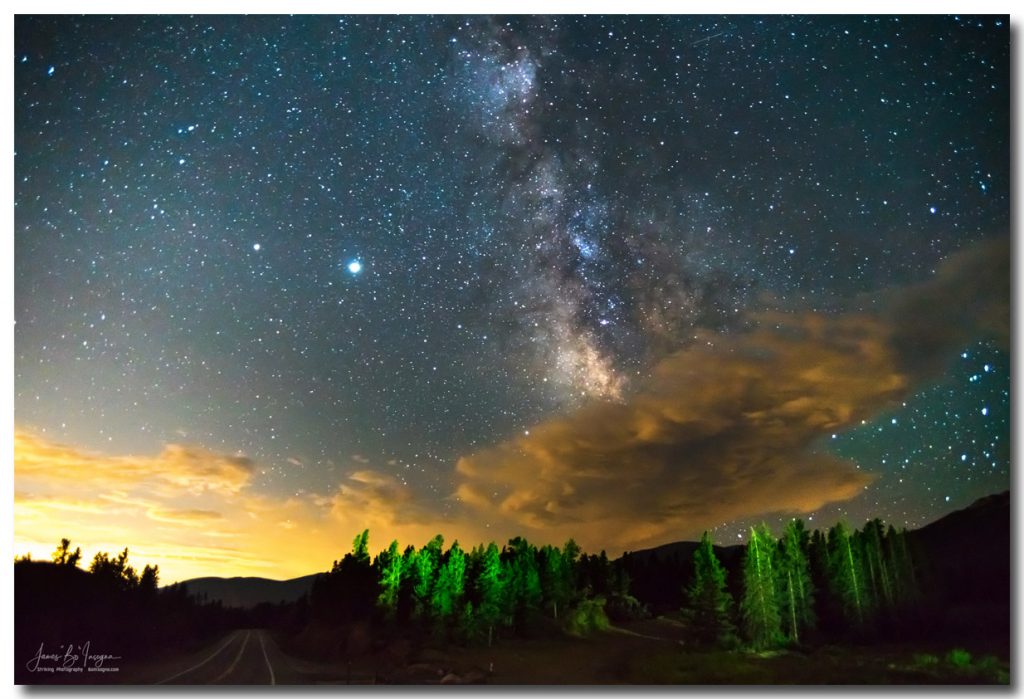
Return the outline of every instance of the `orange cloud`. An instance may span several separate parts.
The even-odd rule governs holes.
[[[212,491],[231,493],[237,492],[247,484],[253,472],[253,462],[244,456],[219,454],[199,447],[167,443],[160,454],[152,457],[113,457],[87,452],[68,446],[53,443],[27,431],[16,429],[14,435],[16,459],[16,475],[24,479],[41,478],[48,480],[87,482],[92,486],[101,485],[117,487],[131,486],[144,482],[151,488],[169,488],[197,493]]]
[[[938,371],[959,347],[981,335],[1008,336],[1009,265],[1008,244],[1000,240],[952,257],[930,281],[877,296],[863,304],[878,310],[829,315],[814,313],[761,313],[752,318],[753,331],[731,334],[706,333],[691,347],[668,356],[655,366],[650,379],[624,402],[598,402],[531,428],[528,434],[458,460],[456,496],[470,508],[503,523],[502,528],[553,538],[574,535],[587,548],[636,548],[699,535],[703,529],[733,520],[778,512],[807,513],[826,504],[857,497],[876,477],[820,449],[823,436],[846,428],[889,407]]]
[[[97,551],[116,551],[129,546],[134,561],[159,564],[164,583],[204,575],[258,575],[283,579],[326,569],[349,549],[355,533],[370,527],[373,545],[384,549],[392,538],[420,546],[437,533],[465,536],[476,527],[461,527],[417,502],[397,479],[373,470],[363,463],[333,493],[280,497],[258,491],[250,482],[255,465],[249,458],[218,453],[190,445],[165,445],[156,456],[110,456],[52,442],[39,435],[18,429],[15,435],[15,552],[45,559],[65,535],[82,547],[86,565]]]

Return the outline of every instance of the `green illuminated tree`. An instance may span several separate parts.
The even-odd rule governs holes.
[[[440,621],[449,621],[454,617],[464,593],[464,578],[466,562],[465,554],[455,541],[448,552],[446,562],[440,566],[438,576],[432,592],[431,607],[434,618]]]
[[[508,584],[506,591],[506,611],[510,625],[517,620],[524,621],[541,606],[542,592],[535,548],[524,537],[515,537],[509,541],[506,551],[507,559],[506,565]]]
[[[867,620],[867,595],[860,553],[855,546],[849,531],[845,524],[840,522],[830,530],[828,539],[830,559],[830,586],[833,594],[839,599],[845,618],[857,626],[863,626]]]
[[[780,589],[781,614],[785,631],[789,638],[796,643],[800,643],[800,631],[814,628],[815,620],[813,605],[813,587],[806,549],[809,538],[801,520],[791,520],[786,527],[779,547],[778,578]]]
[[[710,644],[727,644],[734,635],[735,628],[731,621],[732,597],[726,588],[726,572],[715,555],[709,533],[705,531],[699,545],[694,554],[694,577],[687,591],[693,626],[702,642]]]
[[[493,629],[503,615],[505,592],[505,577],[502,571],[502,563],[499,550],[494,542],[490,542],[483,554],[481,569],[476,581],[478,597],[480,602],[477,614],[482,625],[487,627],[488,646],[492,646],[493,638]]]
[[[747,548],[744,566],[744,576],[745,588],[741,608],[744,630],[748,639],[755,648],[768,648],[778,644],[782,636],[780,614],[776,584],[776,542],[768,528],[764,524],[751,528],[751,537]]]
[[[356,536],[353,542],[353,546],[352,555],[357,562],[361,564],[370,564],[370,558],[368,548],[368,538],[369,534],[368,529],[364,529],[361,533]]]
[[[439,533],[431,541],[416,553],[414,560],[414,582],[413,593],[416,604],[416,616],[425,619],[429,614],[434,583],[440,561],[444,538]]]
[[[386,618],[393,619],[396,614],[404,567],[403,557],[398,553],[398,540],[393,540],[386,552],[382,552],[378,559],[381,592],[378,598],[378,603],[384,610]]]

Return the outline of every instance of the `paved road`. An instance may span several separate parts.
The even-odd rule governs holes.
[[[201,652],[186,657],[176,663],[177,667],[163,669],[163,676],[155,679],[155,684],[222,684],[226,685],[279,684],[296,684],[308,681],[297,672],[289,659],[280,649],[269,633],[261,629],[246,629],[233,632]]]

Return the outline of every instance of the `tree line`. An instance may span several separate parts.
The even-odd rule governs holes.
[[[334,563],[330,571],[316,578],[310,594],[310,617],[329,624],[372,621],[428,630],[444,640],[493,643],[496,634],[523,630],[544,616],[558,622],[583,598],[615,591],[625,594],[629,580],[617,579],[606,555],[588,556],[571,539],[561,548],[548,545],[537,547],[521,537],[513,538],[500,550],[494,542],[465,551],[457,541],[445,550],[443,536],[437,535],[420,549],[410,546],[401,551],[397,541],[371,559],[368,549],[368,529],[354,539],[352,551]]]
[[[728,646],[737,643],[737,630],[751,647],[762,649],[801,643],[824,626],[825,635],[866,636],[881,630],[892,630],[915,616],[921,600],[920,569],[905,531],[885,526],[876,518],[854,532],[841,522],[825,532],[807,530],[801,520],[791,520],[777,540],[765,525],[752,527],[742,562],[742,591],[737,605],[726,584],[726,572],[716,556],[709,535],[705,533],[695,553],[693,578],[687,590],[687,613],[702,642]]]
[[[130,563],[127,548],[116,554],[98,552],[85,570],[81,566],[83,553],[66,538],[61,540],[49,560],[34,560],[28,555],[16,558],[14,567],[15,609],[15,658],[30,659],[42,644],[55,653],[71,644],[80,645],[88,641],[95,651],[119,656],[130,664],[159,651],[196,648],[228,630],[245,624],[249,616],[244,611],[226,608],[220,603],[197,598],[182,584],[159,588],[159,568],[155,565],[145,565],[140,571]],[[15,663],[15,677],[18,682],[52,681],[27,672],[24,661]]]
[[[48,577],[76,592],[65,597],[88,601],[92,618],[108,614],[121,618],[128,609],[151,620],[148,636],[175,626],[174,637],[204,636],[235,623],[287,624],[295,632],[310,622],[324,629],[343,629],[367,623],[386,635],[429,634],[437,641],[489,645],[502,637],[529,635],[560,628],[580,634],[649,615],[646,587],[636,585],[632,573],[661,575],[661,583],[682,593],[674,611],[683,617],[694,641],[706,645],[768,648],[888,630],[912,617],[921,596],[921,570],[905,530],[899,532],[876,519],[855,531],[840,523],[825,532],[807,530],[801,520],[792,520],[777,539],[764,524],[753,528],[740,558],[736,547],[717,550],[733,557],[725,566],[706,532],[684,570],[657,562],[645,571],[630,554],[611,562],[605,552],[585,554],[571,538],[563,546],[535,545],[518,536],[500,548],[493,542],[466,550],[455,540],[448,548],[440,534],[421,547],[400,547],[397,539],[375,556],[370,555],[368,529],[355,536],[351,550],[315,579],[309,595],[288,607],[233,611],[191,596],[182,585],[158,590],[159,568],[147,565],[139,573],[128,562],[127,548],[116,555],[96,553],[86,574],[79,567],[81,552],[62,539],[47,566],[76,573],[77,577]],[[18,585],[19,609],[28,615],[35,606],[21,602],[35,593]],[[43,571],[24,571],[20,579],[43,575]],[[21,558],[22,567],[38,563]]]
[[[609,621],[635,620],[648,612],[632,585],[628,556],[611,562],[604,551],[596,555],[583,553],[572,538],[562,546],[536,546],[518,536],[500,548],[493,542],[465,551],[456,540],[447,550],[440,534],[419,549],[394,542],[375,556],[370,556],[368,529],[354,538],[353,549],[314,582],[310,598],[309,618],[326,626],[366,622],[432,633],[438,640],[492,644],[496,636],[528,634],[546,621],[576,632],[606,627]],[[728,646],[740,643],[762,649],[838,635],[865,634],[900,623],[915,611],[920,595],[918,566],[906,534],[875,519],[853,532],[842,522],[825,532],[807,530],[801,520],[792,520],[777,539],[764,524],[752,528],[732,590],[707,532],[694,552],[688,581],[682,585],[682,612],[697,642]]]

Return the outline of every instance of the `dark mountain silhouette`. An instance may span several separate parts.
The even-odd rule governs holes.
[[[1009,641],[1010,636],[1011,570],[1011,520],[1010,495],[1008,491],[980,499],[968,507],[950,514],[918,530],[911,532],[911,541],[920,553],[918,557],[924,564],[923,585],[932,596],[933,604],[941,610],[945,633]]]
[[[252,608],[264,603],[274,604],[294,602],[312,589],[313,583],[319,574],[312,574],[288,580],[275,580],[258,577],[204,577],[187,580],[181,582],[191,594],[206,598],[210,601],[220,601],[225,607],[244,608]]]
[[[937,601],[948,606],[970,605],[971,611],[961,612],[983,624],[997,618],[1003,626],[1007,624],[1010,589],[1010,495],[1007,491],[981,498],[962,510],[955,511],[921,528],[909,531],[909,541],[919,551],[921,561],[929,561],[924,583]],[[699,544],[694,541],[679,541],[627,553],[619,560],[631,577],[633,593],[657,613],[678,609],[684,602],[682,590],[689,582],[693,572],[693,555]],[[729,588],[735,595],[739,594],[745,545],[714,546],[715,554],[726,570]],[[987,600],[992,608],[990,613],[975,614],[978,600]]]

